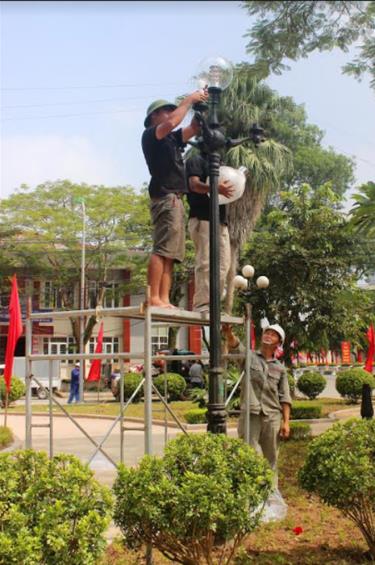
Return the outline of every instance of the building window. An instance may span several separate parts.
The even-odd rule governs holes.
[[[41,307],[51,309],[61,308],[61,298],[58,291],[57,287],[53,283],[52,281],[44,281],[41,286],[42,286],[41,293]]]
[[[152,330],[152,335],[151,339],[152,347],[152,354],[155,354],[157,351],[169,348],[168,347],[168,329],[167,325],[162,327],[154,327]]]
[[[61,355],[70,354],[74,353],[76,349],[75,342],[73,337],[43,337],[43,354],[50,355]],[[64,364],[72,364],[74,360],[60,360]]]
[[[120,296],[119,283],[113,282],[105,283],[105,291],[104,296],[103,307],[108,308],[112,308],[119,307],[120,303]],[[88,288],[88,294],[89,308],[96,308],[98,299],[100,287],[103,283],[99,283],[96,281],[89,281]]]
[[[119,337],[104,337],[103,340],[103,353],[112,354],[118,353],[119,351]],[[90,338],[89,349],[89,353],[94,354],[97,341],[97,340],[96,336],[95,338]]]

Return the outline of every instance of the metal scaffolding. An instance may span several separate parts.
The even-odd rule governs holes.
[[[168,405],[167,394],[165,399],[154,386],[152,380],[152,363],[153,359],[173,360],[177,359],[181,360],[181,356],[172,355],[158,356],[152,354],[152,325],[161,323],[169,325],[188,326],[193,325],[208,326],[210,322],[206,314],[177,309],[167,309],[143,304],[136,306],[65,311],[29,312],[26,321],[26,361],[25,372],[26,394],[26,414],[25,423],[26,427],[25,448],[32,448],[32,428],[44,426],[49,428],[49,455],[53,457],[53,404],[57,406],[94,446],[95,450],[89,459],[90,463],[99,451],[117,468],[117,463],[113,459],[103,448],[105,442],[118,423],[120,424],[120,462],[124,462],[124,431],[128,428],[124,427],[124,413],[135,397],[142,386],[144,387],[144,426],[135,429],[144,432],[144,454],[153,454],[152,427],[152,394],[156,394],[181,430],[186,434],[186,429]],[[52,388],[52,360],[67,360],[114,359],[119,359],[120,367],[120,409],[119,413],[100,442],[91,437],[87,432],[53,395]],[[101,317],[116,317],[143,320],[145,324],[144,331],[144,352],[99,353],[51,354],[33,354],[31,349],[32,339],[32,321],[46,318],[56,320],[87,317],[93,315]],[[124,401],[124,360],[139,359],[144,359],[144,378],[126,403]],[[31,385],[32,379],[48,394],[49,404],[49,424],[34,424],[32,420]],[[33,362],[39,360],[50,360],[49,383],[49,391],[33,375],[32,366]],[[235,317],[222,314],[221,323],[242,325],[245,323],[247,344],[249,334],[248,321],[241,317]],[[223,359],[248,359],[248,346],[244,354],[238,355],[223,355]],[[183,359],[208,359],[208,355],[184,355]],[[245,362],[246,372],[246,384],[249,377],[249,363]],[[165,415],[165,442],[167,439],[167,419]],[[250,413],[247,405],[246,414]],[[248,431],[245,426],[246,436]]]

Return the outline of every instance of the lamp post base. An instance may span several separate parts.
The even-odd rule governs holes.
[[[227,432],[226,420],[227,416],[224,404],[220,403],[221,404],[209,404],[208,409],[208,420],[207,431],[216,434],[226,434]]]

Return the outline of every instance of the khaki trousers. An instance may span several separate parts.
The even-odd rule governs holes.
[[[195,247],[195,291],[193,301],[193,310],[209,304],[209,221],[201,220],[197,218],[190,218],[188,224],[189,233]],[[229,234],[227,226],[220,224],[220,280],[221,298],[223,298],[226,278],[230,265],[230,245]]]
[[[281,412],[273,412],[267,415],[263,414],[250,414],[250,445],[255,448],[257,452],[263,455],[268,461],[275,474],[274,477],[274,485],[277,489],[277,464],[279,440],[279,434],[281,423]],[[238,436],[243,439],[244,437],[244,424],[243,417],[240,417],[238,428]]]

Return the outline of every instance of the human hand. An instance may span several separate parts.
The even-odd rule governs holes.
[[[233,194],[234,190],[234,186],[233,185],[229,180],[225,180],[219,184],[218,191],[219,193],[227,198],[230,198]]]
[[[205,89],[201,89],[194,92],[189,96],[191,104],[194,104],[200,102],[206,102],[208,99],[208,91],[206,87]]]
[[[285,422],[283,421],[280,428],[279,435],[281,439],[288,439],[290,435],[290,429],[289,422]]]

